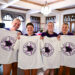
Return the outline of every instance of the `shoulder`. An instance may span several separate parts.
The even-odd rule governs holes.
[[[54,32],[54,35],[57,36],[58,36],[58,34]]]
[[[41,32],[41,36],[46,36],[47,32],[43,32],[42,34]]]
[[[30,36],[36,36],[35,32],[33,35]],[[28,34],[23,34],[26,36],[28,36]]]
[[[68,35],[75,35],[73,33],[69,32],[68,31]]]
[[[10,28],[3,28],[5,29],[10,31]]]
[[[36,36],[35,32],[32,36]]]
[[[28,36],[28,34],[23,34],[26,36]]]
[[[60,31],[59,35],[63,35],[62,31],[61,33]]]
[[[65,35],[74,35],[73,33],[69,32]],[[60,35],[64,35],[62,32],[60,33],[58,34]]]
[[[21,33],[22,36],[23,34],[20,30],[16,30],[16,31]]]
[[[59,35],[58,34],[54,32],[55,35]]]

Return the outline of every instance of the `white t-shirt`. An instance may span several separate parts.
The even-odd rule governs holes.
[[[61,66],[65,66],[75,68],[75,36],[71,35],[73,36],[64,35],[62,36],[61,37],[61,61],[60,59],[61,63]]]
[[[15,31],[9,31],[4,29],[0,29],[0,36],[1,34],[0,39],[0,64],[9,64],[15,62],[17,62],[17,50],[16,52],[13,48],[16,41],[17,36],[17,32]]]
[[[23,35],[19,38],[21,39],[16,42],[15,49],[19,49],[18,60],[18,67],[22,69],[33,69],[42,68],[43,66],[41,55],[40,50],[40,36],[23,36]]]
[[[41,50],[42,55],[43,59],[44,69],[50,69],[59,68],[60,66],[60,48],[59,44],[60,46],[60,41],[56,39],[58,38],[54,37],[50,38],[45,36],[42,42],[41,43],[42,46],[40,47],[42,47]]]

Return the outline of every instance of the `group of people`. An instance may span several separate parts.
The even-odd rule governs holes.
[[[42,33],[41,32],[40,39],[43,40],[44,38],[44,36],[46,36],[50,38],[51,37],[52,38],[53,37],[57,37],[57,40],[60,40],[62,34],[63,35],[73,35],[73,33],[68,32],[69,27],[68,24],[64,23],[62,26],[62,32],[58,34],[54,32],[54,24],[51,22],[50,21],[47,25],[47,31]],[[3,75],[10,75],[12,69],[12,75],[17,75],[17,62],[13,62],[15,63],[7,64],[3,64]],[[16,18],[16,19],[13,20],[12,24],[12,28],[5,28],[6,30],[13,31],[17,31],[18,32],[18,36],[17,39],[20,39],[20,35],[23,35],[22,32],[19,30],[17,29],[20,27],[21,21],[20,20]],[[31,23],[27,23],[26,27],[27,33],[28,34],[24,34],[26,36],[37,36],[34,32],[34,25]],[[24,70],[24,75],[37,75],[37,73],[38,69],[30,69],[32,70],[28,69],[26,70]],[[52,68],[45,70],[44,75],[54,75],[55,69],[50,69]],[[58,73],[58,75],[62,75],[64,67],[62,66],[60,66]],[[65,67],[66,73],[65,75],[70,75],[70,68],[69,67]],[[50,60],[49,59],[49,61],[50,61]]]

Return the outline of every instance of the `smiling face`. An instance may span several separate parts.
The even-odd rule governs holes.
[[[15,30],[16,30],[20,27],[21,21],[18,19],[14,19],[12,23],[13,26],[11,27]]]
[[[54,28],[54,24],[51,22],[49,23],[48,24],[48,32],[53,32]]]
[[[63,34],[67,34],[68,32],[68,28],[69,28],[67,24],[63,24],[62,29]]]
[[[30,25],[27,26],[27,31],[28,35],[32,35],[34,31],[34,27]]]

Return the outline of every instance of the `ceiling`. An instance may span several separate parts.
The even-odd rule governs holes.
[[[48,4],[50,8],[56,10],[61,11],[69,9],[75,8],[75,0],[0,0],[0,10],[6,9],[11,8],[9,9],[14,9],[23,11],[27,11],[31,13],[34,12],[35,13],[36,12],[40,12],[42,5],[43,7],[46,1],[47,1]]]
[[[19,7],[10,6],[7,8],[14,9],[25,11],[29,11],[30,9],[19,8]]]
[[[57,9],[55,10],[62,11],[70,9],[74,9],[75,7],[75,5],[70,6]]]
[[[45,4],[45,1],[49,2],[47,3],[58,1],[60,0],[29,0],[27,1],[32,1],[32,2],[41,4]]]
[[[2,5],[1,3],[0,6]]]
[[[52,4],[58,2],[63,1],[65,0],[20,0],[26,2],[37,5],[42,6],[46,5],[45,4],[46,1],[48,4]]]

